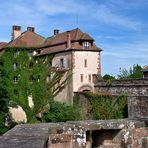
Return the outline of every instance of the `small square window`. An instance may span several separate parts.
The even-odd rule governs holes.
[[[13,81],[15,84],[18,83],[18,78],[19,77],[15,76],[13,77]]]
[[[88,43],[90,42],[87,41],[83,42],[83,46],[85,49],[89,49],[90,44]]]

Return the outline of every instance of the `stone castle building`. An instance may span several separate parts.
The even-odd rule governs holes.
[[[5,52],[9,52],[6,48],[12,47],[16,47],[18,51],[14,52],[14,56],[19,56],[22,51],[18,48],[31,48],[28,52],[29,59],[36,57],[40,58],[45,57],[49,55],[54,55],[52,61],[48,63],[50,66],[62,71],[63,70],[67,71],[67,74],[71,74],[71,78],[69,80],[68,85],[54,98],[59,101],[68,103],[72,103],[73,92],[90,91],[94,92],[94,85],[92,75],[97,74],[100,78],[101,74],[101,68],[100,55],[101,49],[94,44],[95,40],[88,34],[83,32],[78,28],[68,31],[62,33],[61,34],[59,30],[55,29],[53,34],[50,38],[45,38],[37,34],[34,27],[28,27],[26,32],[21,32],[21,26],[12,26],[12,39],[9,43],[0,42],[0,49],[1,53]],[[13,67],[14,71],[18,68],[19,63],[12,62],[9,66]],[[19,80],[19,76],[14,75],[12,79],[15,83]],[[52,73],[47,76],[47,81],[52,78]],[[30,62],[30,67],[34,66]],[[28,79],[32,79],[32,75],[31,77]],[[32,49],[35,47],[37,49]],[[62,76],[66,77],[67,75]],[[28,97],[29,99],[32,97]]]

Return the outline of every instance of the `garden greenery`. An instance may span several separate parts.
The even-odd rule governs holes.
[[[92,115],[94,120],[103,119],[117,119],[126,118],[127,116],[127,96],[123,95],[119,96],[112,96],[108,94],[96,94],[89,92],[83,92],[85,93],[81,93],[87,98],[88,102],[88,107],[87,112],[91,114]]]

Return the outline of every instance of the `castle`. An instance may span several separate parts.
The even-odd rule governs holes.
[[[53,76],[52,72],[44,74],[40,74],[34,71],[36,65],[36,70],[40,65],[42,69],[36,71],[44,71],[48,71],[48,67],[56,68],[56,70],[61,71],[65,71],[66,74],[63,75],[63,80],[67,78],[70,74],[70,78],[66,86],[62,86],[62,82],[58,84],[64,88],[60,92],[55,95],[55,100],[71,104],[73,95],[74,92],[89,91],[94,91],[93,74],[97,74],[100,78],[101,74],[101,70],[100,53],[102,50],[95,45],[94,40],[89,34],[83,32],[78,28],[68,31],[62,33],[57,29],[55,29],[52,36],[48,38],[45,38],[37,34],[34,27],[27,27],[27,31],[21,33],[21,26],[12,26],[12,39],[9,43],[0,42],[0,50],[3,55],[9,53],[8,57],[12,60],[4,66],[11,70],[8,71],[9,76],[10,84],[14,90],[10,90],[12,96],[20,96],[24,90],[20,90],[19,87],[21,84],[22,79],[27,82],[26,89],[28,97],[28,101],[30,102],[30,107],[34,95],[32,93],[32,88],[28,89],[32,83],[36,83],[35,81],[40,82],[38,81],[46,77],[47,86]],[[50,62],[49,55],[54,56]],[[45,82],[39,86],[43,89]],[[46,64],[46,69],[43,69],[45,62]],[[14,48],[16,50],[11,51],[10,48]],[[37,59],[42,59],[39,63]],[[26,71],[26,76],[22,73]],[[23,57],[22,54],[23,52],[25,52]]]

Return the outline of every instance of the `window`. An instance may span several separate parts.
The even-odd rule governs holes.
[[[19,51],[15,51],[14,54],[14,58],[18,57],[20,52]]]
[[[89,82],[91,82],[91,74],[89,74]]]
[[[39,83],[40,79],[40,75],[39,74],[37,80]]]
[[[17,63],[13,63],[13,70],[15,71],[17,69],[18,65]]]
[[[30,76],[29,81],[31,83],[33,83],[33,76]]]
[[[83,82],[83,74],[81,74],[80,77],[80,81]]]
[[[64,68],[64,59],[60,59],[60,68]]]
[[[18,83],[18,77],[16,76],[13,77],[13,82],[16,83]]]
[[[52,61],[49,61],[48,66],[49,68],[52,67]]]
[[[85,49],[89,49],[89,43],[90,42],[86,41],[84,43],[83,41],[83,46]]]
[[[32,69],[33,67],[33,62],[30,62],[29,65],[29,69]]]
[[[33,55],[32,51],[29,51],[28,54],[29,57],[32,57],[32,53]]]
[[[84,59],[84,67],[87,67],[87,59]]]
[[[48,83],[51,79],[51,75],[48,75],[47,77],[47,81]]]

